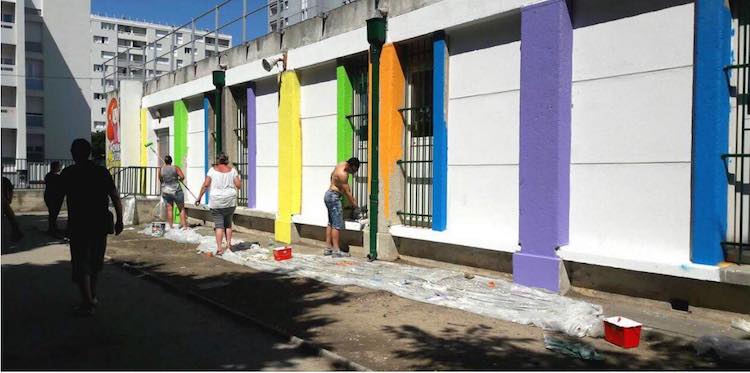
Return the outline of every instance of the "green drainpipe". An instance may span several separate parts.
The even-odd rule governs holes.
[[[225,85],[225,71],[221,70],[212,71],[213,84],[216,88],[215,101],[215,115],[216,133],[215,140],[216,156],[222,152],[222,114],[223,110],[222,103],[222,96],[223,88]]]
[[[386,19],[382,17],[367,19],[367,35],[370,46],[370,54],[372,66],[371,87],[372,87],[371,120],[371,127],[370,145],[372,150],[370,162],[371,172],[370,212],[369,225],[369,240],[370,252],[367,258],[372,261],[377,259],[378,206],[379,192],[379,98],[380,54],[386,38]]]

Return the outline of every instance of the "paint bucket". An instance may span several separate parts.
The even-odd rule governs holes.
[[[289,245],[285,247],[279,247],[274,249],[273,252],[274,258],[276,261],[280,261],[290,259],[292,258],[292,249]]]
[[[609,342],[623,348],[633,348],[639,345],[642,324],[630,319],[623,317],[616,316],[604,319],[605,339]]]
[[[166,223],[164,222],[153,222],[151,226],[151,235],[153,236],[160,237],[164,236],[164,235],[166,228]]]

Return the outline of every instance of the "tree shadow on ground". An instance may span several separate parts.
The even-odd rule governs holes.
[[[57,238],[47,233],[48,215],[40,213],[32,215],[17,215],[20,228],[24,236],[20,241],[15,243],[10,241],[10,225],[5,217],[2,218],[2,235],[1,239],[2,245],[2,255],[31,250],[44,246],[55,244],[64,243],[62,232]],[[66,219],[61,217],[58,221],[58,227],[64,228],[66,225]]]
[[[138,370],[237,369],[248,370],[271,369],[295,369],[297,365],[294,360],[301,355],[300,351],[283,345],[287,341],[247,324],[237,322],[216,310],[167,292],[150,282],[142,280],[109,265],[102,272],[100,288],[100,305],[94,317],[77,317],[70,311],[78,298],[75,288],[68,280],[70,275],[69,262],[59,261],[49,265],[15,264],[4,264],[2,268],[2,369],[61,370]]]
[[[404,325],[397,327],[383,327],[384,331],[396,339],[407,344],[408,348],[392,351],[397,358],[416,362],[404,369],[415,370],[561,370],[601,370],[624,369],[630,370],[709,369],[727,370],[744,368],[708,357],[697,357],[690,340],[661,334],[649,334],[640,342],[648,345],[653,353],[645,356],[609,345],[602,340],[584,339],[585,342],[594,344],[598,352],[604,359],[600,361],[578,359],[544,349],[544,342],[540,339],[511,337],[501,330],[484,325],[480,325],[463,330],[446,327],[438,333],[433,334],[412,325]]]
[[[74,319],[68,313],[79,298],[75,287],[70,280],[70,264],[66,247],[57,246],[57,259],[44,261],[49,265],[13,264],[19,256],[44,255],[56,241],[37,238],[23,240],[8,258],[13,257],[14,261],[4,260],[2,270],[2,304],[3,342],[3,368],[32,369],[237,369],[253,370],[268,368],[276,370],[295,368],[285,358],[293,355],[281,353],[270,345],[255,343],[242,349],[244,337],[261,330],[284,343],[286,339],[237,319],[228,318],[227,314],[185,297],[186,290],[220,303],[284,332],[306,339],[315,337],[317,329],[335,322],[332,318],[314,313],[316,308],[345,302],[350,294],[334,291],[314,280],[291,278],[278,274],[259,272],[227,262],[194,254],[196,246],[149,238],[130,230],[118,238],[117,246],[129,246],[135,250],[124,258],[129,265],[160,279],[161,287],[121,270],[122,262],[108,262],[101,277],[99,299],[109,307],[102,307],[93,320]],[[197,307],[211,312],[213,316],[193,320],[175,307],[168,309],[152,298],[160,296],[181,299],[191,310]],[[46,215],[21,215],[20,219],[27,232],[46,228]],[[231,321],[232,327],[212,328],[212,318],[225,323]],[[146,297],[149,287],[159,289],[155,296]],[[326,369],[345,369],[340,365],[334,364]],[[115,245],[109,242],[108,255]],[[180,290],[164,292],[165,288]]]

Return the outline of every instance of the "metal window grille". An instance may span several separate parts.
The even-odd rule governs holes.
[[[248,165],[247,161],[248,157],[247,138],[247,103],[246,98],[240,94],[237,111],[237,123],[238,127],[234,129],[236,140],[237,158],[234,163],[240,175],[241,183],[241,187],[238,192],[238,205],[243,206],[247,206],[247,185]]]
[[[746,141],[747,133],[750,129],[750,103],[748,99],[750,95],[750,87],[748,83],[750,76],[750,3],[745,1],[733,1],[738,23],[737,31],[735,35],[736,44],[734,50],[736,64],[725,67],[730,90],[734,100],[732,119],[729,129],[730,133],[730,146],[729,153],[722,156],[726,167],[729,186],[729,219],[727,238],[722,244],[726,261],[740,263],[750,264],[750,141]]]
[[[352,157],[357,157],[360,161],[360,167],[357,173],[353,175],[352,181],[352,189],[353,195],[362,210],[366,211],[368,204],[368,142],[369,138],[368,117],[368,70],[367,55],[351,63],[348,69],[350,79],[353,89],[353,100],[352,115],[346,116],[353,128],[353,136]]]
[[[432,222],[433,146],[432,105],[432,45],[429,38],[423,38],[410,43],[405,46],[405,72],[406,84],[405,101],[407,106],[399,110],[402,116],[404,127],[403,147],[404,151],[403,159],[398,162],[404,175],[403,209],[397,212],[405,225],[418,227],[431,228]]]

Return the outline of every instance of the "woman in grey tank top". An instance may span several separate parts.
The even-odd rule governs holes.
[[[173,206],[176,205],[180,215],[180,227],[187,230],[187,220],[186,211],[184,208],[184,195],[180,183],[185,177],[181,169],[177,166],[172,165],[173,160],[171,156],[167,155],[164,159],[164,165],[160,168],[159,177],[161,184],[162,197],[166,206],[167,225],[172,229],[173,217]]]

